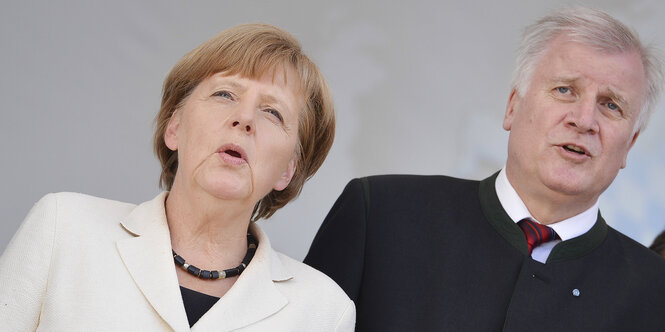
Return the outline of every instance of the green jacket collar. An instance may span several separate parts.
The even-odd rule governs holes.
[[[480,202],[483,213],[492,227],[507,241],[514,247],[525,255],[528,255],[527,243],[524,235],[518,225],[512,221],[501,205],[496,193],[495,184],[496,178],[499,172],[496,173],[480,182],[479,193]],[[552,250],[547,260],[547,263],[561,262],[579,258],[589,253],[599,246],[604,240],[607,234],[608,227],[599,211],[597,219],[593,227],[586,233],[574,238],[558,243]]]

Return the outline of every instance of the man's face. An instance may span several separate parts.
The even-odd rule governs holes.
[[[633,130],[643,102],[646,89],[645,73],[639,54],[633,51],[616,54],[606,54],[584,45],[573,42],[566,36],[561,36],[552,41],[534,68],[529,85],[523,93],[512,91],[502,127],[510,132],[506,170],[510,181],[522,198],[543,199],[553,203],[574,201],[591,206],[602,192],[610,185],[620,169],[625,167],[628,153],[639,133]]]

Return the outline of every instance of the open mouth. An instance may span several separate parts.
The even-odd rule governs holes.
[[[234,150],[228,149],[226,150],[223,151],[223,152],[236,158],[242,158],[242,155],[238,152]]]
[[[240,145],[232,144],[226,144],[220,147],[218,150],[219,155],[225,160],[229,163],[236,165],[239,165],[247,163],[247,157],[244,151]]]
[[[582,148],[574,145],[568,144],[569,145],[564,145],[563,148],[567,151],[575,153],[582,155],[586,155],[586,151]]]

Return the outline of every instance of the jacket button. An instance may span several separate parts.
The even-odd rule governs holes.
[[[573,296],[578,297],[580,296],[580,292],[579,289],[573,289],[572,294]]]

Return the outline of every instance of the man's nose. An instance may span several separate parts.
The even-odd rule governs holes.
[[[599,131],[598,118],[597,120],[599,104],[596,98],[588,98],[575,103],[569,111],[566,117],[566,124],[570,127],[574,128],[581,133],[587,133],[594,134]]]

